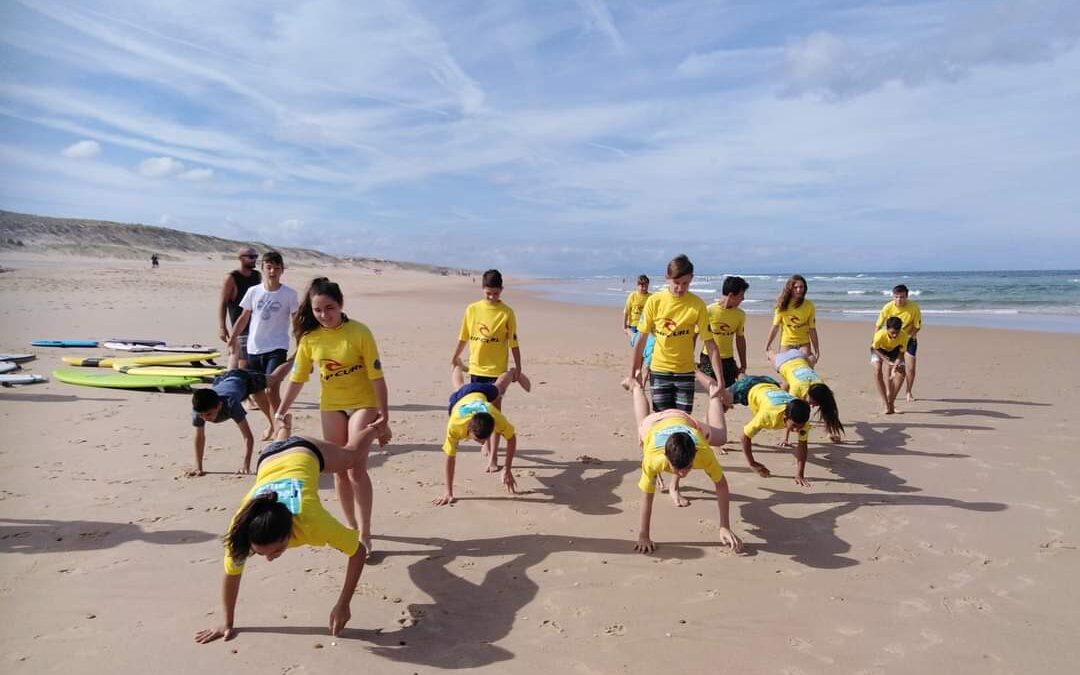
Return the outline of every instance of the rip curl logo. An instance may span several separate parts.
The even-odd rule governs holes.
[[[490,329],[486,324],[481,322],[478,326],[478,331],[482,336],[486,337],[490,337]]]
[[[691,334],[690,329],[679,329],[679,325],[674,319],[668,318],[659,318],[656,323],[656,332],[658,337],[666,337],[666,338],[683,336]]]
[[[362,362],[351,366],[346,366],[332,359],[325,359],[320,362],[321,379],[324,383],[338,377],[344,377],[362,370],[364,366]]]
[[[788,325],[793,328],[798,328],[806,325],[802,318],[796,315],[790,315],[787,321]]]
[[[725,336],[729,336],[734,334],[734,328],[729,324],[725,322],[720,322],[713,327],[712,330],[714,334]]]
[[[491,328],[486,323],[480,322],[477,325],[475,333],[470,336],[471,341],[483,343],[497,343],[501,341],[499,336],[494,334]]]

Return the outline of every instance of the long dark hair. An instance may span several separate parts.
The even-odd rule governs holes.
[[[297,343],[305,335],[322,326],[314,315],[312,308],[312,298],[319,295],[324,295],[329,297],[339,304],[339,306],[343,306],[343,295],[338,284],[325,277],[318,277],[313,279],[293,319],[293,332]],[[349,318],[342,312],[342,323],[346,322]]]
[[[777,307],[782,311],[786,311],[791,301],[794,286],[796,282],[801,281],[808,292],[808,286],[805,278],[801,275],[795,274],[788,279],[777,298]],[[795,306],[800,306],[805,299],[805,293]]]
[[[293,515],[287,506],[277,501],[277,493],[271,491],[252,498],[237,514],[231,527],[224,537],[225,544],[231,558],[235,564],[241,564],[252,554],[252,544],[263,545],[270,545],[288,538],[292,533]]]
[[[837,404],[833,392],[825,383],[813,383],[808,389],[808,396],[817,407],[821,418],[830,436],[838,436],[844,433],[844,427],[840,420]]]

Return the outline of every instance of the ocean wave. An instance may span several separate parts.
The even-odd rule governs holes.
[[[909,290],[909,296],[914,297],[921,296],[923,291],[919,289]],[[892,292],[891,288],[886,290],[882,290],[881,293],[884,296],[892,296]]]
[[[872,280],[877,278],[861,274],[854,276],[847,276],[843,275],[831,276],[811,276],[810,280],[830,281],[853,280]]]
[[[716,293],[718,289],[706,287],[702,287],[691,285],[689,288],[690,291],[696,293]]]
[[[850,290],[846,291],[847,296],[848,295],[863,295],[868,293],[868,291],[864,290]]]

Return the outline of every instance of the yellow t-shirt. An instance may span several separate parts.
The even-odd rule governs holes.
[[[794,307],[793,303],[789,305],[788,309],[782,311],[777,306],[774,310],[773,325],[778,325],[782,327],[780,339],[781,348],[788,346],[801,346],[810,342],[809,330],[816,327],[816,320],[815,307],[812,301],[805,299],[800,307]]]
[[[816,383],[823,383],[821,377],[815,372],[806,359],[800,358],[795,358],[781,364],[779,371],[789,386],[790,393],[799,398],[805,399],[810,386]]]
[[[751,412],[753,416],[750,422],[743,427],[743,434],[751,439],[760,431],[764,429],[776,430],[785,428],[784,412],[788,402],[796,398],[790,393],[784,391],[777,386],[769,383],[763,383],[754,386],[750,391],[748,398]],[[809,432],[809,421],[799,429],[798,437],[799,441],[807,441]]]
[[[901,329],[896,338],[891,338],[886,329],[880,329],[875,332],[872,343],[873,348],[885,352],[889,352],[897,348],[906,349],[909,339],[909,335]]]
[[[903,324],[901,331],[909,335],[915,330],[921,329],[921,310],[918,304],[914,301],[908,300],[903,307],[896,306],[895,302],[891,301],[884,306],[880,312],[876,324],[876,328],[880,329],[884,327],[886,320],[894,316],[899,317]]]
[[[650,369],[656,372],[673,373],[693,373],[695,366],[695,341],[699,333],[703,340],[712,338],[709,326],[707,306],[700,297],[690,292],[685,293],[682,297],[676,297],[667,289],[650,295],[645,304],[638,329],[643,333],[652,334],[656,337]]]
[[[516,317],[512,309],[502,301],[493,304],[484,299],[467,305],[459,334],[459,340],[469,343],[469,373],[475,375],[495,377],[507,371],[508,366],[509,350],[518,346]]]
[[[628,295],[624,309],[624,314],[627,318],[627,327],[637,327],[645,303],[651,294],[647,292],[634,291]]]
[[[271,489],[278,493],[278,501],[286,504],[294,514],[292,531],[287,548],[292,548],[303,545],[322,546],[329,545],[351,557],[359,549],[359,536],[357,531],[349,528],[339,522],[324,509],[318,497],[319,477],[319,460],[309,452],[297,451],[268,459],[262,463],[257,474],[256,483],[242,501],[241,508],[256,495]],[[243,564],[236,564],[226,548],[223,564],[227,575],[240,575],[243,570]],[[239,510],[230,523],[230,530]]]
[[[638,486],[644,493],[655,493],[656,478],[661,472],[675,473],[664,453],[666,442],[671,435],[678,432],[689,433],[693,438],[697,448],[691,468],[704,470],[713,482],[719,482],[723,476],[723,471],[703,433],[689,416],[682,417],[670,416],[653,424],[643,440],[643,450],[642,471]]]
[[[735,336],[743,336],[746,316],[744,310],[738,307],[732,308],[725,308],[718,302],[708,306],[709,325],[719,352],[720,359],[735,358],[734,340]],[[703,342],[702,354],[706,354],[707,350]]]
[[[318,366],[321,384],[320,409],[327,411],[377,407],[378,403],[371,380],[383,378],[377,345],[371,331],[364,324],[350,320],[335,328],[320,327],[300,339],[290,377],[292,382],[304,382],[308,381],[313,362]]]
[[[469,438],[468,423],[475,414],[485,412],[491,415],[495,422],[494,433],[501,435],[504,439],[511,439],[515,434],[515,429],[493,403],[489,402],[484,394],[480,392],[475,392],[462,397],[454,406],[450,413],[443,448],[444,453],[450,456],[456,455],[459,442]]]

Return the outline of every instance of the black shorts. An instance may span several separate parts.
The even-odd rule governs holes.
[[[650,377],[650,387],[653,411],[658,412],[673,408],[688,413],[692,413],[695,388],[695,378],[694,373],[664,373],[652,371]]]
[[[325,465],[324,457],[318,447],[309,441],[299,436],[291,436],[283,440],[271,442],[261,450],[257,458],[256,465],[256,472],[261,462],[273,456],[298,447],[310,450],[318,460],[320,472],[324,469]]]
[[[499,397],[500,393],[497,387],[492,384],[486,383],[471,383],[466,384],[450,395],[448,402],[448,414],[451,414],[453,408],[460,399],[469,394],[479,392],[484,394],[489,402],[493,402]]]
[[[229,370],[214,378],[214,383],[231,378],[239,378],[243,380],[245,384],[245,392],[243,398],[247,398],[254,393],[258,393],[266,389],[267,383],[266,376],[261,373],[253,371],[238,369]]]
[[[497,381],[497,377],[477,375],[470,375],[470,383],[475,384],[492,384]]]
[[[279,349],[259,354],[253,354],[249,353],[246,360],[247,370],[269,375],[278,367],[282,365],[287,359],[287,350],[283,349]]]
[[[918,343],[916,338],[910,338],[907,344],[906,353],[914,357],[917,353]]]
[[[734,357],[720,359],[725,385],[729,386],[734,382],[738,375],[738,367]],[[709,377],[715,379],[716,377],[711,365],[711,361],[706,353],[700,356],[698,367],[700,371]]]

